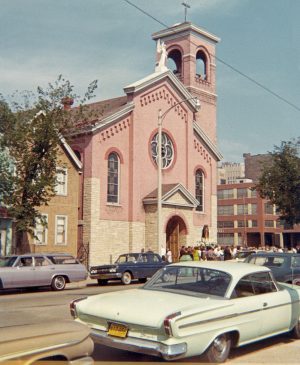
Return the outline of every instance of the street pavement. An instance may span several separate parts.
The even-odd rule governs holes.
[[[21,291],[15,290],[4,292],[0,295],[0,326],[3,327],[24,324],[42,322],[46,325],[49,321],[72,320],[69,309],[69,304],[71,300],[79,297],[98,294],[105,292],[117,290],[126,290],[134,287],[138,287],[142,284],[135,284],[124,286],[117,282],[104,286],[98,286],[96,280],[89,279],[83,282],[67,284],[66,290],[59,292],[54,292],[48,289]],[[300,341],[294,340],[286,334],[232,350],[226,364],[235,364],[248,365],[262,364],[267,365],[275,364],[294,365],[300,363]],[[131,353],[99,345],[95,345],[93,356],[96,364],[123,365],[139,362],[143,362],[149,364],[165,363],[162,359],[144,355]],[[199,357],[184,360],[173,361],[177,364],[194,364],[199,363]]]

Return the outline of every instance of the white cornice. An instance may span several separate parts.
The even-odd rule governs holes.
[[[220,38],[209,32],[205,30],[200,28],[193,24],[189,22],[185,22],[175,26],[156,32],[152,35],[152,39],[156,40],[157,39],[162,38],[166,38],[165,37],[177,34],[180,32],[189,31],[191,31],[206,38],[211,41],[216,42],[214,43],[220,42]]]
[[[155,72],[140,80],[125,87],[124,90],[126,94],[134,93],[142,90],[166,78],[170,80],[182,96],[182,100],[186,100],[186,103],[192,108],[195,113],[199,108],[194,97],[186,88],[181,82],[173,73],[172,71],[168,70],[161,72]]]
[[[64,148],[67,152],[74,163],[79,170],[83,169],[82,168],[82,163],[77,157],[75,153],[70,146],[66,141],[64,137],[60,136],[60,140]]]
[[[195,121],[193,123],[193,128],[196,133],[209,149],[215,156],[218,161],[222,160],[223,158],[222,154],[219,152],[216,146],[205,133]]]

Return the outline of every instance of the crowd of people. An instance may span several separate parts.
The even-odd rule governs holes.
[[[170,263],[177,260],[182,261],[220,260],[221,261],[230,260],[235,258],[238,252],[246,250],[253,251],[264,251],[281,252],[285,252],[300,253],[300,244],[296,247],[289,248],[283,248],[275,246],[253,247],[249,247],[245,248],[241,246],[237,246],[203,245],[197,245],[193,247],[191,246],[182,246],[179,253],[179,257],[174,259],[171,250],[168,248],[165,255],[162,256],[166,261]]]

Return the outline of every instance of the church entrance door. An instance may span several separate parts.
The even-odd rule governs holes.
[[[182,218],[178,216],[173,216],[168,222],[166,229],[166,248],[171,250],[172,254],[173,262],[175,262],[179,261],[179,259],[180,247],[186,243],[186,235],[187,233],[186,226]]]

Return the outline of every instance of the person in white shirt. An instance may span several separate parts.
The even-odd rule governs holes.
[[[166,258],[168,263],[172,263],[173,259],[172,261],[172,253],[170,249],[168,247],[166,254]]]

